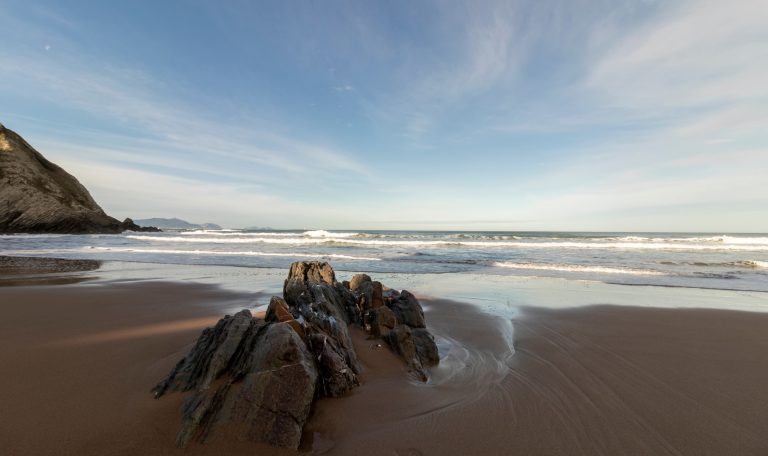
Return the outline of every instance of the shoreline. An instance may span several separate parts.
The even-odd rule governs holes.
[[[737,310],[755,312],[768,312],[768,292],[758,291],[654,285],[641,285],[561,278],[493,275],[460,272],[462,273],[371,273],[396,289],[418,290],[421,298],[446,299],[470,303],[487,311],[513,317],[518,310],[525,307],[563,308],[582,307],[605,304],[632,307],[711,309]],[[147,282],[164,281],[213,285],[238,293],[261,292],[265,294],[278,294],[282,292],[282,283],[285,277],[285,269],[269,267],[160,263],[114,260],[103,260],[97,270],[56,274],[61,284],[85,281],[99,285],[128,282]],[[0,285],[43,284],[53,278],[49,275],[16,276],[11,282],[11,277],[0,274]],[[351,278],[354,274],[366,271],[340,269],[336,272],[339,280]],[[51,259],[46,257],[8,257],[13,258],[36,258]]]
[[[764,362],[768,313],[710,309],[681,309],[599,305],[552,309],[519,305],[512,309],[422,297],[429,329],[435,334],[442,357],[426,385],[409,380],[404,364],[387,349],[378,349],[355,330],[355,344],[363,366],[362,385],[345,398],[319,400],[307,424],[302,450],[318,454],[447,454],[453,453],[616,454],[765,454],[768,444],[760,431],[768,427],[768,392],[763,387],[768,370]],[[224,313],[265,302],[272,292],[256,285],[251,293],[237,293],[216,285],[168,280],[134,280],[128,277],[80,284],[0,287],[0,363],[8,373],[0,381],[0,400],[6,411],[0,419],[0,446],[14,454],[251,454],[297,454],[214,435],[207,444],[196,444],[183,451],[174,447],[183,396],[177,393],[155,401],[149,391],[186,352],[204,327],[213,325]],[[590,291],[593,301],[603,300],[599,289]],[[564,297],[555,289],[553,299]]]

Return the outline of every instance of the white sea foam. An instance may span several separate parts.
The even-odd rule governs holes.
[[[259,243],[270,244],[297,245],[340,244],[386,246],[414,246],[447,245],[468,245],[469,243],[454,241],[420,241],[398,240],[372,240],[352,239],[340,237],[335,237],[329,238],[325,237],[303,238],[279,238],[257,237],[239,238],[241,237],[225,238],[189,237],[173,236],[161,236],[129,235],[125,238],[141,240],[164,242],[210,243],[215,244],[225,244],[229,243],[240,244]],[[478,242],[476,244],[486,244],[488,243]],[[344,234],[353,234],[351,233],[341,233]]]
[[[249,251],[226,251],[204,250],[153,249],[133,248],[104,247],[92,247],[88,249],[81,249],[81,251],[95,250],[106,252],[129,253],[179,254],[188,255],[211,255],[234,256],[253,256],[276,257],[311,258],[328,258],[367,261],[380,261],[380,258],[356,256],[340,254],[306,253],[285,253],[271,252]]]
[[[601,266],[595,266],[564,264],[534,263],[524,263],[498,262],[493,266],[505,268],[527,270],[538,270],[568,272],[585,272],[615,274],[642,275],[666,275],[658,271],[638,269],[605,267]]]
[[[722,236],[724,243],[731,244],[739,244],[762,245],[768,245],[768,237],[742,237],[726,236]]]
[[[646,243],[647,242],[558,242],[544,243],[538,242],[522,243],[518,246],[533,248],[555,248],[578,249],[643,250],[692,250],[715,251],[719,250],[724,251],[768,251],[768,245],[737,245],[717,243],[701,243],[697,244],[693,243],[680,243],[663,241]]]
[[[219,236],[253,236],[268,237],[272,236],[279,237],[292,237],[303,236],[303,233],[289,232],[245,232],[238,230],[230,230],[225,232],[221,231],[199,230],[193,230],[191,231],[187,231],[176,233],[187,236],[198,236],[202,235]]]
[[[353,237],[359,235],[359,233],[353,232],[330,232],[323,230],[304,231],[303,235],[312,238],[346,238]]]
[[[627,236],[616,238],[607,238],[605,239],[626,242],[638,242],[661,243],[678,243],[701,244],[709,244],[716,243],[730,245],[768,245],[768,237],[748,237],[740,236],[718,235],[719,236],[695,237],[657,237]]]
[[[515,241],[473,241],[455,240],[451,241],[435,240],[396,240],[374,239],[355,239],[339,237],[291,238],[250,237],[216,238],[203,237],[130,235],[125,238],[148,241],[222,244],[230,243],[239,244],[253,244],[257,243],[270,244],[293,245],[341,244],[354,245],[383,246],[426,247],[447,246],[487,248],[496,248],[507,247],[523,249],[572,249],[643,250],[693,250],[716,251],[768,251],[768,245],[731,243],[727,244],[722,243],[644,242],[561,241],[549,242]]]
[[[737,262],[737,265],[744,266],[742,267],[754,268],[759,269],[768,268],[768,261],[739,261],[741,262]]]
[[[239,256],[277,257],[300,258],[315,258],[320,259],[327,258],[344,260],[367,261],[380,261],[380,258],[340,254],[308,253],[291,253],[271,252],[249,251],[226,251],[204,250],[156,249],[135,248],[123,247],[83,247],[85,248],[67,249],[33,249],[4,251],[0,251],[0,253],[8,255],[44,255],[99,252],[108,253],[121,253],[187,255]]]
[[[315,230],[300,232],[247,232],[231,230],[226,232],[206,230],[194,230],[178,233],[179,234],[189,236],[202,235],[238,237],[276,237],[280,238],[284,237],[293,238],[344,238],[360,236],[360,233],[350,232],[331,232],[323,230]]]

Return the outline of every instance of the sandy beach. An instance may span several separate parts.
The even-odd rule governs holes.
[[[411,380],[400,358],[355,332],[355,345],[364,368],[360,387],[344,398],[319,400],[307,424],[301,452],[320,454],[529,454],[564,455],[625,454],[758,455],[768,453],[766,366],[768,314],[731,311],[597,306],[558,310],[523,308],[512,321],[470,305],[442,299],[424,300],[428,325],[438,339],[442,359],[427,385]],[[250,307],[263,296],[231,292],[212,285],[171,282],[134,282],[99,284],[86,283],[0,286],[0,362],[4,373],[0,378],[0,448],[8,455],[251,454],[293,454],[215,434],[210,441],[181,450],[174,447],[183,396],[176,393],[155,401],[149,391],[187,351],[202,329],[215,323],[229,308]]]
[[[768,6],[768,1],[378,1],[0,1],[0,456],[768,456]]]

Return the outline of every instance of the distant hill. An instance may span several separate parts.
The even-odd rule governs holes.
[[[144,226],[152,226],[168,230],[194,230],[198,229],[215,230],[219,230],[223,228],[216,224],[210,223],[194,224],[178,218],[150,218],[148,219],[135,220],[135,223]]]
[[[85,187],[73,176],[44,157],[16,133],[0,124],[0,233],[58,233],[75,234],[98,233],[118,233],[126,230],[141,231],[152,231],[152,228],[142,228],[129,219],[122,222],[107,215],[95,201]]]

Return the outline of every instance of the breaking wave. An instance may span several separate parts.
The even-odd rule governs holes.
[[[379,258],[348,255],[343,254],[305,253],[291,253],[271,252],[249,251],[226,251],[204,250],[185,250],[163,249],[122,248],[108,247],[91,247],[91,250],[96,250],[108,252],[133,253],[172,254],[197,255],[247,256],[282,257],[305,258],[327,258],[366,261],[380,261]]]
[[[718,235],[719,236],[697,237],[656,237],[628,236],[609,238],[605,238],[607,239],[625,242],[671,243],[706,244],[741,245],[768,245],[768,237],[750,237],[740,236]]]
[[[717,262],[687,261],[661,261],[660,264],[672,266],[685,266],[708,267],[734,267],[752,269],[759,269],[768,268],[768,261],[746,260],[741,261]]]
[[[306,232],[300,236],[258,236],[218,238],[214,237],[130,235],[124,236],[130,239],[165,242],[208,243],[216,244],[221,243],[252,244],[258,243],[292,245],[342,244],[352,245],[385,246],[425,247],[448,246],[487,248],[497,248],[508,247],[526,249],[574,249],[645,250],[694,250],[713,251],[717,250],[738,251],[768,251],[768,243],[760,244],[754,241],[767,238],[733,238],[740,241],[727,243],[719,242],[704,243],[658,241],[614,241],[610,242],[586,241],[504,241],[430,240],[368,239],[352,238],[359,233],[333,233],[322,231]]]
[[[598,266],[594,266],[567,264],[531,263],[496,262],[493,266],[513,269],[530,270],[556,271],[565,272],[598,273],[613,274],[646,275],[667,275],[661,272],[651,270],[624,268],[618,268]]]

